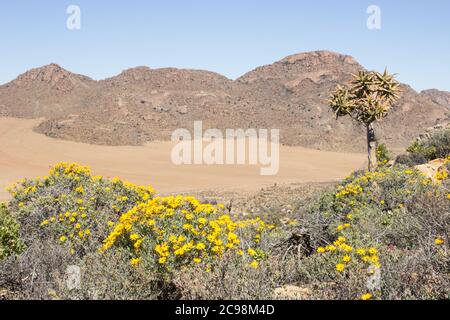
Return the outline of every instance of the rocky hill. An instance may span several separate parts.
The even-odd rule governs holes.
[[[227,128],[281,128],[282,143],[331,150],[360,151],[365,149],[363,130],[348,120],[340,118],[338,122],[328,108],[326,100],[334,86],[347,82],[351,76],[363,67],[352,57],[326,51],[319,51],[292,55],[270,65],[260,67],[233,81],[213,72],[170,68],[154,69],[139,67],[127,70],[117,76],[99,81],[71,73],[54,64],[29,71],[8,84],[0,86],[0,115],[19,117],[43,117],[47,119],[35,130],[52,137],[98,144],[117,145],[138,145],[151,140],[168,140],[173,129],[182,127],[191,128],[194,120],[203,120],[204,127]],[[450,120],[450,110],[437,95],[426,92],[418,93],[404,84],[402,97],[390,116],[379,124],[379,136],[392,147],[402,147],[427,128]]]
[[[428,90],[425,90],[420,93],[430,98],[432,101],[436,103],[450,108],[450,92],[435,90],[437,89],[432,89]]]

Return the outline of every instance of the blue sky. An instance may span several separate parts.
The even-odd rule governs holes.
[[[330,50],[352,55],[368,69],[383,70],[386,65],[391,72],[398,73],[399,79],[418,90],[433,88],[450,91],[450,0],[415,1],[411,0],[321,0],[315,1],[283,0],[71,0],[17,0],[0,2],[0,83],[8,82],[27,69],[54,62],[73,72],[84,74],[96,79],[101,79],[115,75],[125,69],[140,65],[146,65],[154,68],[170,66],[184,68],[204,69],[218,72],[231,78],[235,78],[258,66],[271,63],[293,53],[323,49]],[[73,4],[81,7],[81,30],[70,31],[66,27],[67,7]],[[365,9],[373,4],[381,8],[381,30],[369,30],[366,26],[368,15]]]

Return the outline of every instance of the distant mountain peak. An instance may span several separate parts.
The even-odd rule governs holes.
[[[424,90],[419,94],[424,95],[431,99],[434,102],[440,105],[445,106],[450,108],[450,92],[437,90],[438,89],[431,89],[427,90]]]
[[[323,50],[318,50],[320,51],[305,52],[294,54],[286,57],[279,62],[295,63],[301,61],[316,59],[323,63],[332,62],[338,60],[350,64],[354,64],[358,65],[359,64],[352,56],[346,55],[331,51]]]
[[[138,66],[136,67],[135,67],[124,70],[118,75],[111,78],[109,79],[122,79],[132,81],[136,81],[145,80],[152,71],[152,69],[146,66]]]
[[[52,63],[41,67],[34,68],[20,75],[14,80],[8,84],[8,86],[25,87],[35,85],[43,85],[55,90],[63,92],[69,92],[84,81],[93,81],[93,80],[85,76],[75,74],[68,71],[56,63]]]

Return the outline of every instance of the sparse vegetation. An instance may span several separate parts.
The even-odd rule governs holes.
[[[444,299],[449,297],[450,279],[449,275],[450,205],[448,174],[440,173],[436,184],[412,168],[402,166],[380,167],[375,172],[356,172],[332,190],[321,192],[314,200],[295,204],[282,218],[276,211],[266,217],[276,225],[268,225],[256,217],[231,216],[224,213],[221,205],[202,204],[195,198],[186,196],[160,197],[149,187],[140,187],[115,179],[111,180],[91,176],[88,168],[73,164],[60,163],[52,169],[48,177],[22,181],[11,189],[13,198],[7,206],[1,206],[2,217],[20,221],[12,224],[14,242],[27,244],[0,261],[1,287],[15,298],[60,299],[261,299],[284,298],[299,299]],[[78,288],[67,288],[65,270],[70,264],[81,267],[82,281]],[[293,295],[285,287],[297,289]]]
[[[0,203],[0,260],[1,260],[13,254],[18,254],[22,252],[24,248],[24,245],[20,238],[19,233],[19,225],[16,220],[12,217],[7,208],[5,204]]]
[[[391,159],[391,155],[387,147],[384,143],[377,145],[377,152],[376,150],[377,156],[377,163],[380,165],[386,165]]]
[[[450,128],[448,129],[436,130],[431,133],[429,137],[425,139],[417,140],[406,150],[413,155],[417,155],[422,156],[428,161],[439,158],[444,158],[450,155]]]

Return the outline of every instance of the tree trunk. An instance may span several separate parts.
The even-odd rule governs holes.
[[[367,134],[368,158],[368,169],[369,171],[373,171],[376,169],[377,165],[377,142],[374,129],[372,124],[368,124],[367,126],[366,124]]]

